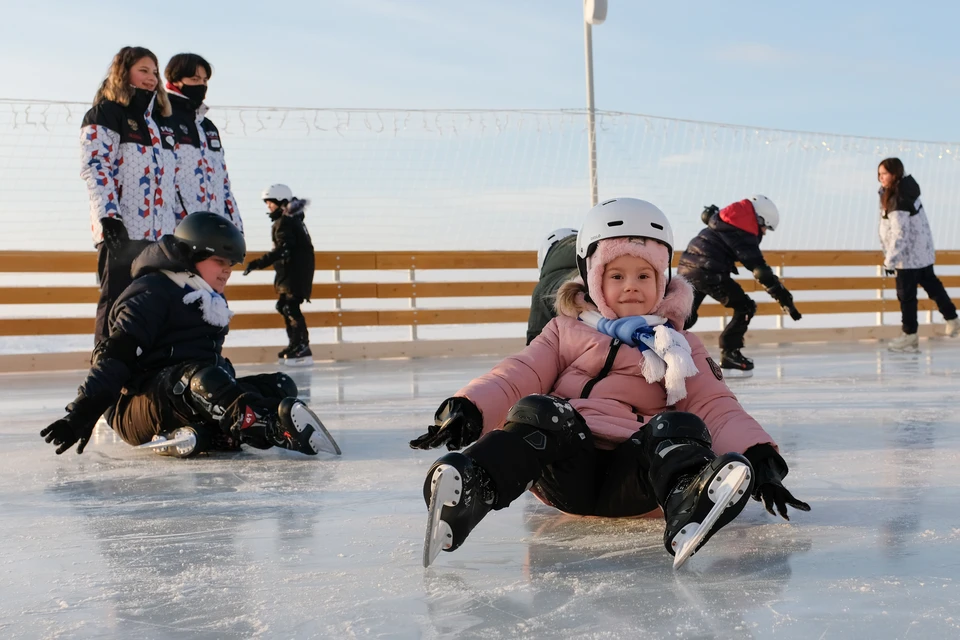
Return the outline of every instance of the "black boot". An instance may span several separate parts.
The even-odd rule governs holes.
[[[423,556],[424,567],[428,567],[436,557],[441,549],[452,552],[461,546],[469,534],[491,509],[496,501],[496,491],[489,475],[468,456],[457,452],[447,454],[436,461],[429,470],[424,485],[423,494],[428,507],[428,519]]]
[[[721,369],[730,369],[744,371],[750,371],[754,369],[754,361],[744,356],[738,348],[731,350],[725,350],[721,352]]]
[[[275,446],[304,453],[310,455],[315,455],[322,451],[339,455],[341,450],[320,420],[303,402],[295,398],[284,398],[275,410],[247,405],[243,407],[231,430],[238,438],[240,442],[256,448],[265,449]]]
[[[290,349],[284,357],[284,363],[289,366],[308,366],[313,364],[312,352],[308,344],[304,343]]]
[[[753,471],[748,460],[740,454],[728,453],[718,457],[709,463],[697,474],[682,477],[662,505],[666,522],[664,542],[667,551],[676,557],[674,566],[678,567],[709,540],[712,535],[735,518],[743,509],[751,495],[753,484]],[[719,497],[726,504],[716,504]]]

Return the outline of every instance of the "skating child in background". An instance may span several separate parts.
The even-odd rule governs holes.
[[[538,260],[539,280],[532,294],[531,301],[531,310],[528,322],[526,341],[528,345],[538,336],[546,324],[557,315],[554,306],[556,295],[561,285],[576,274],[576,243],[577,229],[561,228],[553,231],[544,240],[538,252]]]
[[[78,442],[77,453],[82,453],[102,413],[122,440],[136,446],[186,430],[193,442],[176,447],[161,447],[162,452],[185,456],[207,449],[237,449],[242,444],[262,449],[276,446],[313,455],[321,451],[340,452],[316,415],[297,396],[297,387],[290,377],[281,372],[236,378],[234,368],[221,352],[232,314],[223,295],[233,265],[243,263],[246,249],[243,235],[228,219],[211,212],[196,212],[185,217],[172,236],[165,236],[145,249],[133,264],[134,281],[121,295],[111,311],[108,337],[96,346],[91,366],[75,400],[67,406],[67,415],[41,431],[41,435],[62,453]]]
[[[428,432],[410,442],[412,448],[469,449],[441,457],[429,469],[423,489],[429,512],[423,564],[429,565],[441,549],[455,551],[489,510],[504,509],[529,488],[546,503],[570,514],[622,517],[641,515],[662,507],[666,522],[664,544],[677,566],[741,511],[750,495],[787,518],[787,505],[806,511],[810,506],[798,500],[781,484],[789,469],[769,434],[743,410],[697,337],[679,330],[690,311],[693,292],[685,280],[668,276],[674,238],[669,222],[656,206],[641,200],[623,198],[602,203],[590,211],[577,237],[577,263],[581,277],[562,286],[556,301],[559,314],[523,352],[508,358],[442,403]]]
[[[886,158],[878,165],[880,208],[879,234],[884,254],[884,269],[888,275],[896,274],[896,290],[901,309],[902,334],[890,342],[889,349],[893,351],[918,351],[917,286],[922,286],[946,320],[946,336],[960,336],[960,321],[955,306],[934,271],[935,253],[932,234],[920,197],[920,187],[912,176],[904,174],[904,166],[898,158]]]
[[[282,362],[289,365],[311,365],[313,361],[309,341],[309,334],[305,319],[300,308],[304,301],[310,300],[315,269],[314,250],[310,236],[304,222],[305,209],[309,201],[295,198],[288,185],[274,184],[263,191],[262,197],[268,209],[268,214],[273,222],[271,234],[274,248],[263,256],[248,263],[243,273],[247,275],[253,270],[263,269],[273,265],[276,273],[274,284],[279,297],[276,308],[283,318],[288,338],[288,346],[277,354]]]
[[[679,260],[678,273],[687,279],[694,288],[692,311],[685,327],[690,330],[696,322],[698,309],[705,297],[710,296],[732,311],[732,317],[719,337],[721,353],[721,368],[727,371],[750,372],[754,367],[754,362],[741,353],[748,326],[757,309],[756,304],[732,278],[730,274],[737,274],[736,262],[740,262],[795,321],[802,318],[793,301],[793,297],[767,264],[759,245],[766,231],[774,231],[780,224],[779,211],[772,201],[760,194],[749,199],[741,200],[722,209],[712,206],[705,208],[702,217],[707,227],[691,240]]]

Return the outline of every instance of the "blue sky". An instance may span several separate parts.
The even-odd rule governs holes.
[[[216,70],[208,100],[213,104],[385,108],[582,108],[585,102],[582,13],[579,0],[487,0],[483,2],[352,0],[345,2],[240,2],[160,2],[139,13],[129,2],[110,10],[84,2],[20,2],[4,9],[4,23],[23,27],[9,30],[0,41],[3,98],[90,100],[114,52],[125,43],[152,48],[164,63],[171,54],[188,49],[210,58]],[[853,0],[794,3],[746,0],[671,2],[611,0],[607,22],[593,29],[597,108],[730,123],[861,135],[938,140],[960,140],[960,124],[955,114],[960,93],[960,57],[954,45],[960,5],[942,2],[916,3]]]

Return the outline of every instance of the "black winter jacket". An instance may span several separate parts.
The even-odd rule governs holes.
[[[295,198],[273,215],[272,236],[274,249],[257,260],[257,268],[264,268],[274,264],[275,272],[275,287],[278,293],[292,295],[306,300],[310,300],[315,269],[314,247],[304,221],[305,208],[310,201]]]
[[[552,247],[545,258],[539,281],[534,290],[531,301],[531,308],[526,337],[526,341],[528,345],[540,334],[547,323],[557,315],[554,309],[556,295],[561,285],[577,275],[576,254],[576,235],[561,240]]]
[[[193,290],[173,282],[162,270],[180,273],[189,271],[190,265],[182,256],[173,236],[164,236],[157,242],[147,247],[133,263],[134,282],[125,289],[111,311],[109,319],[110,333],[95,352],[94,363],[80,389],[84,396],[117,399],[122,391],[128,395],[137,393],[146,381],[166,367],[189,362],[205,363],[222,367],[231,374],[236,374],[231,364],[220,352],[230,327],[210,324],[204,319],[199,300],[186,305],[182,299]]]
[[[737,215],[730,217],[730,209],[744,203],[753,211],[750,201],[741,201],[711,216],[705,228],[689,242],[688,246],[679,259],[678,273],[694,280],[710,274],[717,276],[724,276],[738,273],[736,265],[738,261],[747,269],[752,272],[759,267],[766,267],[766,262],[760,247],[762,235],[749,231],[746,209],[740,208]],[[727,218],[736,222],[740,227],[723,220],[726,211]]]

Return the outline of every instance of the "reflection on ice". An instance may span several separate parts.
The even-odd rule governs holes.
[[[4,637],[139,638],[362,637],[419,638],[734,637],[839,638],[957,637],[960,633],[960,510],[960,420],[954,408],[960,400],[960,342],[928,341],[919,355],[889,354],[872,344],[800,346],[751,350],[758,364],[754,378],[730,382],[743,403],[777,438],[791,463],[790,487],[814,508],[788,522],[773,519],[754,502],[677,573],[662,546],[662,519],[578,518],[564,515],[528,497],[484,520],[459,551],[441,554],[429,571],[419,567],[425,512],[421,491],[423,476],[436,454],[410,451],[405,442],[428,422],[438,402],[495,362],[488,358],[318,364],[292,374],[343,448],[343,458],[310,459],[283,451],[247,452],[183,461],[134,450],[101,429],[85,454],[55,457],[36,433],[56,417],[76,389],[78,374],[6,376],[0,385],[0,516],[0,630]]]

